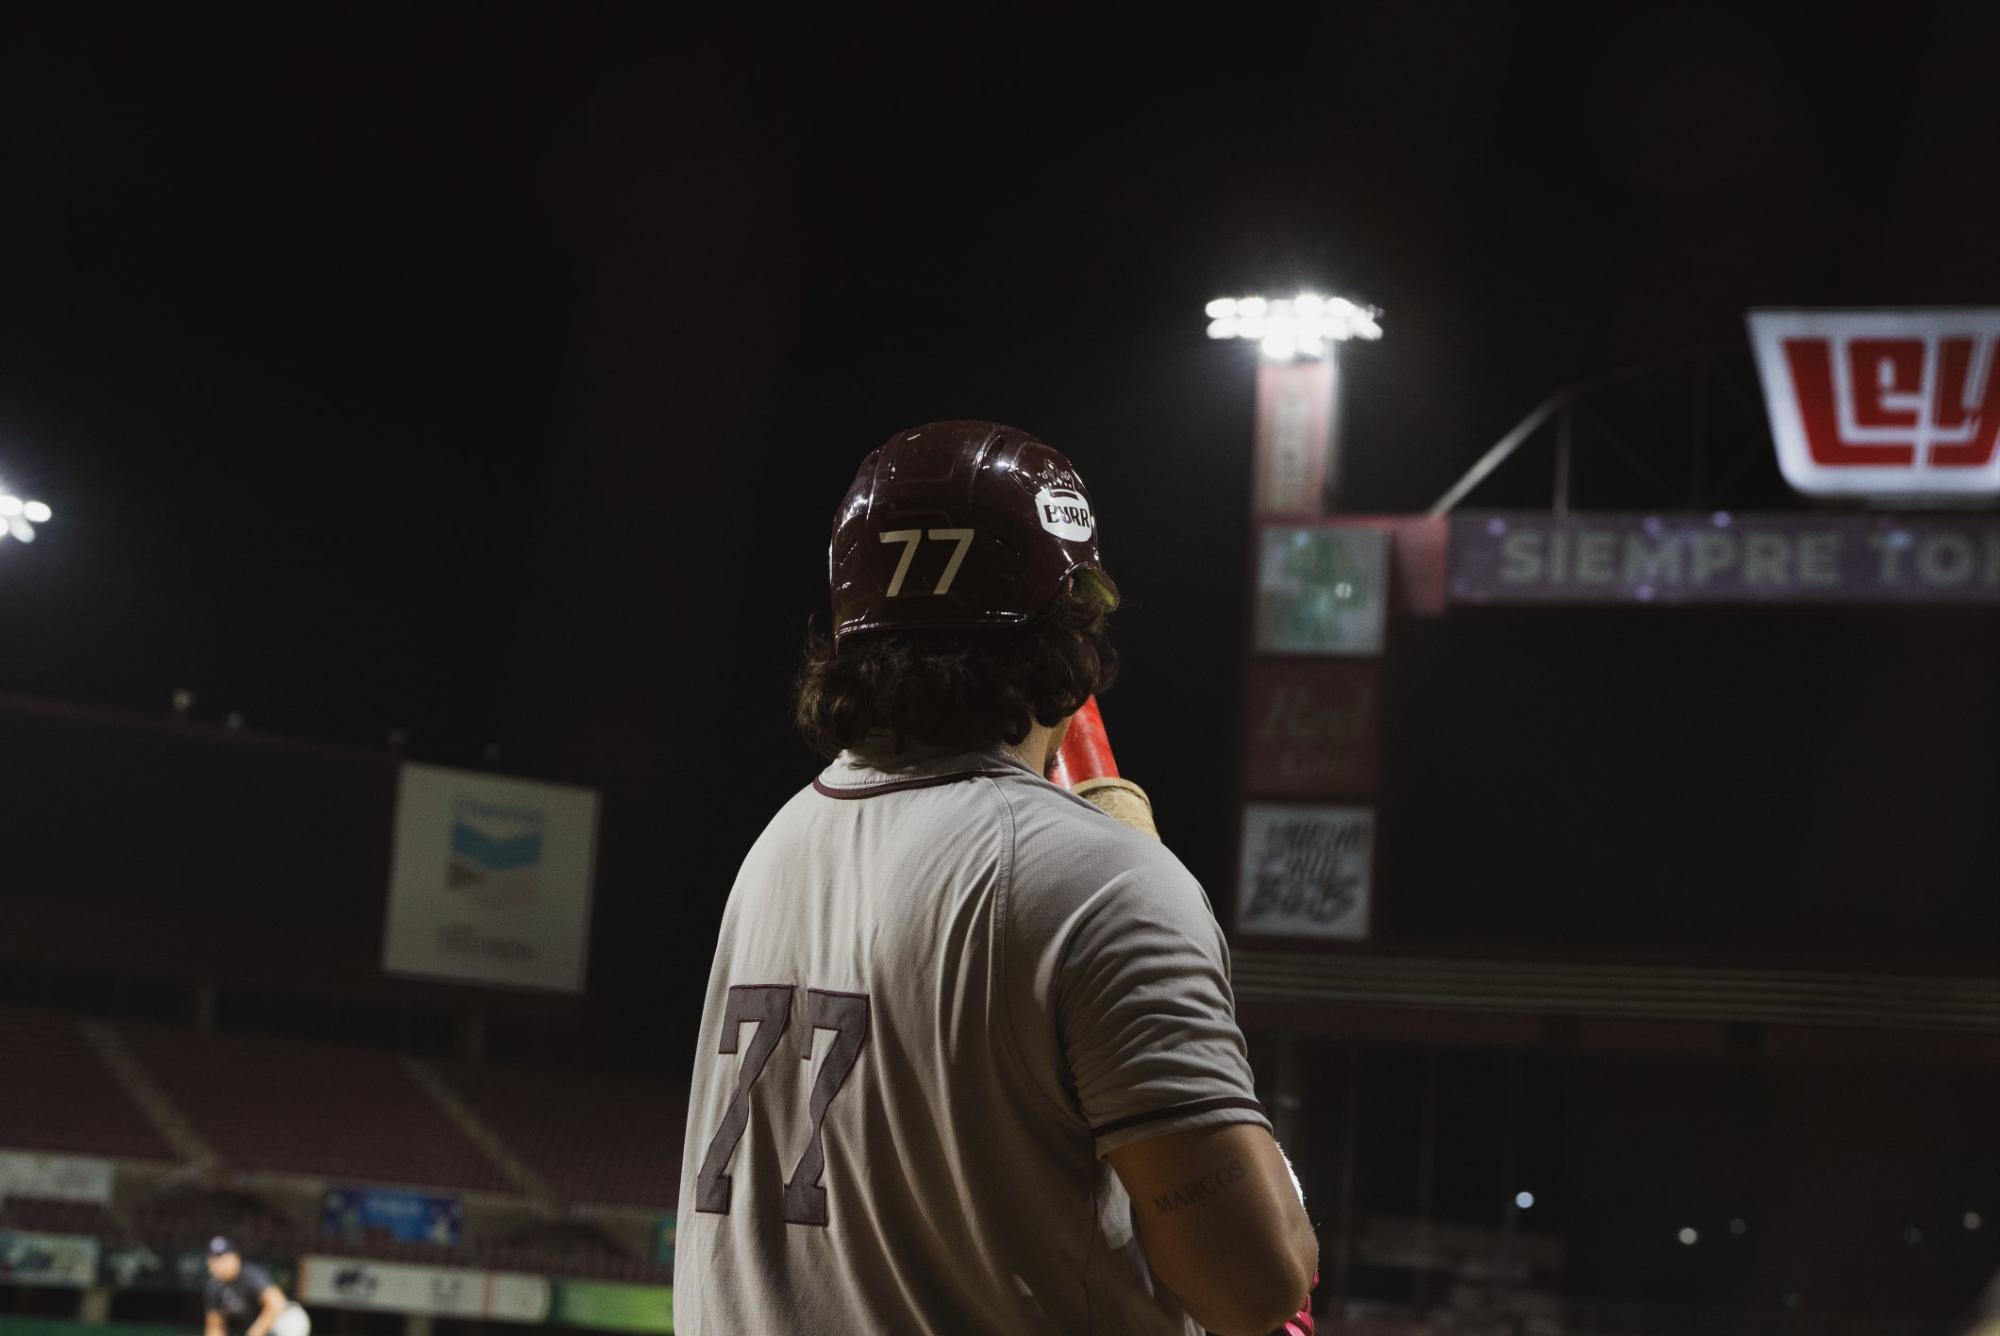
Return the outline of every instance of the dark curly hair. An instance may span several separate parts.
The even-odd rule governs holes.
[[[1036,722],[1051,726],[1076,711],[1088,697],[1110,688],[1118,672],[1105,603],[1085,590],[1068,589],[1035,618],[1019,626],[948,631],[880,632],[850,636],[838,649],[822,632],[809,633],[795,689],[795,725],[813,750],[827,758],[878,734],[899,750],[910,743],[971,749],[1019,742]]]

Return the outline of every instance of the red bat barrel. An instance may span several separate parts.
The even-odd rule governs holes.
[[[1050,767],[1048,778],[1057,785],[1074,790],[1081,781],[1100,778],[1117,778],[1119,773],[1098,705],[1091,696],[1073,716],[1064,741]]]
[[[1073,716],[1065,739],[1049,766],[1048,779],[1093,803],[1117,819],[1158,839],[1149,799],[1137,784],[1121,778],[1098,705],[1092,696]]]

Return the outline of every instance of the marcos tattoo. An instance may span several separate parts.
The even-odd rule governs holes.
[[[1217,1194],[1246,1177],[1247,1172],[1238,1159],[1232,1159],[1227,1164],[1184,1185],[1170,1194],[1153,1196],[1153,1203],[1159,1212],[1168,1213],[1194,1205],[1207,1198]]]

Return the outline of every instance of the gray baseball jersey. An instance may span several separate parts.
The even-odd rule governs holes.
[[[997,752],[872,763],[847,753],[780,811],[748,854],[724,912],[693,1073],[676,1246],[676,1329],[688,1336],[758,1333],[1187,1333],[1199,1330],[1153,1278],[1135,1235],[1131,1204],[1102,1156],[1123,1145],[1181,1129],[1264,1119],[1233,1012],[1225,942],[1201,887],[1169,851]]]

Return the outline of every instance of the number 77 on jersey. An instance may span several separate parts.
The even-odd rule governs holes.
[[[736,1085],[728,1108],[708,1144],[697,1179],[695,1199],[697,1212],[728,1215],[732,1207],[733,1178],[725,1172],[748,1126],[752,1094],[787,1029],[796,990],[792,985],[735,985],[729,989],[719,1048],[722,1054],[738,1054],[742,1026],[748,1022],[756,1027],[740,1060]],[[820,1057],[808,1107],[811,1131],[806,1146],[782,1189],[783,1218],[787,1223],[825,1227],[829,1224],[828,1196],[821,1185],[826,1169],[823,1129],[825,1115],[852,1072],[869,1035],[870,1002],[867,995],[807,989],[805,1043],[820,1029],[834,1030],[834,1041]]]

